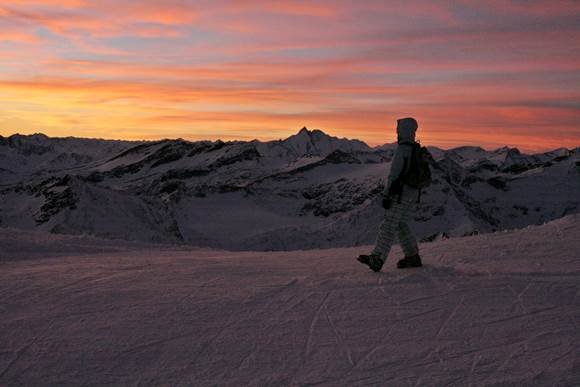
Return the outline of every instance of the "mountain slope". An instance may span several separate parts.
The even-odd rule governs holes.
[[[580,303],[580,216],[572,215],[547,224],[513,231],[444,240],[420,245],[426,266],[413,271],[397,271],[393,265],[403,254],[396,248],[382,273],[373,273],[353,260],[356,255],[371,247],[285,252],[238,252],[131,243],[0,228],[0,348],[0,385],[163,384],[208,385],[524,385],[579,385]]]
[[[137,144],[138,142],[112,140],[88,139],[70,137],[64,138],[51,138],[43,134],[25,135],[16,134],[8,137],[0,136],[0,187],[9,183],[14,183],[20,181],[24,178],[36,176],[41,177],[47,174],[65,171],[73,172],[78,167],[88,165],[95,161],[119,152],[131,144]]]

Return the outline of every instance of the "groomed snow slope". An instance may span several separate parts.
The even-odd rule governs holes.
[[[516,231],[445,240],[421,245],[426,267],[412,271],[396,271],[394,263],[402,254],[395,248],[383,273],[371,273],[353,259],[368,248],[335,249],[288,252],[235,252],[164,247],[0,229],[0,385],[152,385],[397,385],[580,385],[580,216],[574,215],[553,222]]]

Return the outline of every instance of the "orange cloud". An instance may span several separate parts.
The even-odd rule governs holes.
[[[6,41],[20,43],[29,43],[33,44],[41,42],[41,39],[34,33],[26,31],[20,30],[15,30],[3,29],[0,33],[0,41]]]
[[[0,16],[32,26],[41,26],[63,36],[74,37],[80,32],[88,32],[94,36],[108,37],[119,36],[137,36],[146,37],[169,36],[178,36],[179,32],[172,27],[184,25],[188,25],[196,20],[198,14],[196,10],[179,2],[152,3],[148,2],[113,2],[105,0],[97,2],[71,1],[59,2],[39,2],[9,1],[4,7],[0,6]]]
[[[113,136],[123,136],[155,138],[158,130],[157,138],[170,137],[172,132],[191,139],[244,136],[265,139],[285,137],[303,125],[325,129],[336,135],[361,138],[373,145],[394,141],[393,125],[397,117],[412,115],[418,117],[421,124],[421,137],[425,143],[442,146],[453,146],[466,143],[497,147],[505,144],[530,149],[552,147],[565,141],[572,147],[574,135],[545,137],[546,126],[556,131],[564,131],[569,120],[575,120],[575,110],[549,107],[519,106],[510,107],[491,106],[483,100],[478,103],[458,105],[450,104],[436,104],[416,105],[411,111],[388,105],[370,110],[356,104],[342,103],[338,97],[336,110],[318,110],[312,107],[328,104],[329,96],[322,93],[281,92],[275,89],[258,89],[204,88],[194,89],[186,85],[170,84],[161,85],[113,81],[88,81],[69,79],[46,79],[27,82],[0,82],[0,101],[4,101],[0,110],[5,115],[28,117],[35,125],[56,128],[62,131],[70,124]],[[380,89],[337,89],[330,90],[329,94],[354,93],[387,93]],[[51,111],[36,119],[34,109],[44,112]],[[405,95],[404,90],[387,90],[396,95]],[[521,124],[536,121],[535,128]],[[211,111],[216,106],[224,106],[217,111]],[[498,137],[489,137],[494,132]]]

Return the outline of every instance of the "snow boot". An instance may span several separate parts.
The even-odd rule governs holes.
[[[372,255],[361,255],[356,259],[361,263],[367,265],[372,271],[377,272],[381,271],[383,264],[384,266],[384,261],[379,257],[381,256],[370,254]]]
[[[419,254],[415,254],[414,256],[406,257],[403,259],[399,260],[397,264],[397,268],[401,269],[408,268],[422,267],[422,262],[420,257]]]

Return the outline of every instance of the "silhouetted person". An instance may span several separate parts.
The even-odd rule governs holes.
[[[416,239],[406,221],[410,213],[414,210],[415,204],[419,201],[421,188],[429,185],[431,178],[428,162],[422,156],[427,150],[415,142],[415,135],[418,125],[416,120],[410,117],[397,120],[397,127],[398,145],[392,162],[388,181],[384,188],[382,203],[386,211],[384,219],[380,225],[374,249],[369,255],[360,255],[358,261],[368,266],[375,272],[380,271],[389,254],[393,241],[397,238],[405,255],[397,264],[398,268],[420,267],[422,264]]]

